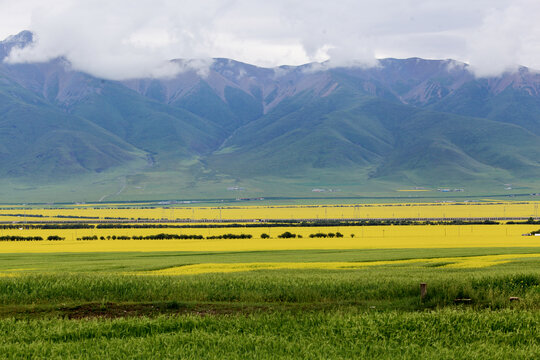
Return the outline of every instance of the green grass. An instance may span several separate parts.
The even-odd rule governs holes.
[[[476,200],[487,198],[537,201],[539,197],[529,195],[540,191],[537,179],[514,181],[513,190],[505,190],[501,182],[494,179],[469,182],[465,183],[451,181],[443,183],[437,181],[419,184],[409,181],[384,181],[380,179],[367,179],[367,172],[351,172],[346,169],[336,170],[318,169],[307,172],[302,176],[264,176],[247,179],[239,179],[207,168],[196,159],[191,162],[179,162],[174,170],[148,170],[144,162],[135,162],[129,166],[106,171],[100,174],[78,176],[47,183],[16,179],[0,179],[0,195],[3,203],[39,203],[44,204],[81,202],[94,203],[172,200],[208,200],[212,202],[189,204],[188,206],[215,204],[222,206],[229,204],[278,205],[293,204],[302,205],[319,204],[420,202]],[[433,191],[418,193],[403,193],[396,190],[413,188],[422,184]],[[435,190],[439,187],[466,188],[464,193],[442,193]],[[313,188],[338,189],[339,192],[313,193]],[[259,198],[264,197],[264,201],[237,201],[236,198]],[[235,186],[244,187],[244,191],[228,191],[227,188]],[[336,181],[336,171],[339,172],[339,181]]]
[[[0,303],[15,305],[104,302],[152,302],[169,301],[192,302],[259,303],[271,308],[277,303],[312,304],[356,304],[360,306],[376,305],[388,309],[414,310],[452,306],[455,298],[471,298],[475,307],[501,308],[510,306],[508,298],[515,295],[522,298],[518,305],[524,308],[537,308],[540,303],[540,269],[537,258],[522,259],[490,267],[473,269],[454,269],[427,265],[388,265],[358,269],[328,270],[263,270],[223,274],[218,273],[187,276],[154,276],[132,275],[133,272],[152,270],[198,263],[347,261],[391,260],[513,253],[538,253],[538,248],[494,249],[469,249],[346,250],[229,252],[130,253],[110,254],[105,253],[83,254],[5,254],[1,256],[0,270],[28,269],[16,272],[16,277],[0,277]],[[429,287],[428,296],[423,302],[419,301],[419,282],[427,282]]]
[[[291,313],[258,313],[247,315],[228,315],[206,316],[191,315],[151,318],[135,318],[108,320],[97,319],[78,321],[59,319],[20,320],[8,319],[0,320],[0,353],[6,358],[98,358],[121,359],[127,358],[240,359],[349,359],[353,358],[402,359],[434,358],[441,359],[536,359],[540,353],[538,322],[540,318],[538,312],[518,311],[483,311],[479,312],[447,310],[439,312],[411,313],[366,311],[340,311]]]
[[[538,258],[524,259],[485,268],[459,269],[420,265],[392,265],[342,270],[262,270],[247,272],[182,276],[131,276],[129,272],[208,262],[302,261],[359,261],[482,255],[508,253],[538,253],[538,248],[473,248],[469,249],[425,249],[219,252],[51,254],[4,254],[0,256],[0,271],[19,268],[34,268],[17,276],[0,278],[0,358],[98,358],[273,359],[277,358],[342,359],[358,358],[403,359],[431,358],[446,359],[531,359],[540,356],[540,268]],[[419,285],[422,281],[428,284],[427,296],[420,300]],[[455,299],[472,299],[467,303],[455,303]],[[519,297],[519,301],[510,301],[510,297]]]
[[[210,274],[195,276],[131,276],[109,275],[43,275],[2,278],[0,282],[0,300],[2,304],[23,306],[36,305],[95,303],[111,302],[116,303],[145,303],[175,301],[185,303],[242,303],[257,304],[270,309],[282,304],[307,305],[316,308],[322,305],[328,307],[352,304],[361,308],[372,306],[383,309],[415,310],[454,307],[454,298],[472,298],[471,308],[518,308],[539,310],[540,298],[540,278],[537,263],[524,261],[514,267],[500,265],[501,269],[494,271],[486,270],[472,274],[464,270],[449,271],[445,269],[429,267],[423,268],[398,268],[364,269],[360,271],[344,270],[310,270],[294,271],[290,270],[258,271],[229,274]],[[422,302],[419,297],[419,285],[422,281],[428,283],[428,295]],[[518,296],[521,301],[514,303],[508,301],[511,296]]]

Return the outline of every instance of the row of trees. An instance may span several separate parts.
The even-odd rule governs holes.
[[[11,236],[7,235],[9,236],[0,236],[0,241],[43,241],[44,239],[40,236],[30,236],[26,237],[22,236]],[[55,235],[50,235],[52,236],[48,236],[46,240],[53,241],[64,240],[65,238]]]
[[[320,233],[310,234],[309,237],[312,238],[335,238],[333,237],[341,238],[345,236],[343,234],[339,232],[333,233],[332,232],[328,233],[324,233],[318,232]]]
[[[218,239],[251,239],[254,237],[250,234],[233,234],[231,233],[219,235],[207,236],[206,239],[203,235],[167,234],[162,233],[157,235],[137,236],[129,237],[131,236],[102,236],[98,238],[98,236],[86,236],[76,239],[79,240],[154,240],[168,240],[173,239],[186,240],[190,240],[194,239],[198,240],[205,239],[209,240]],[[339,232],[333,233],[334,232],[324,233],[318,232],[320,233],[314,233],[309,235],[310,238],[344,238],[343,234]],[[279,238],[302,238],[302,235],[296,234],[287,231],[277,236]],[[264,232],[260,237],[263,239],[267,239],[271,236]],[[354,237],[353,233],[350,237]]]

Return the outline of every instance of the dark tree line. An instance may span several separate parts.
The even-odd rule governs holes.
[[[22,236],[0,236],[0,241],[43,241],[44,239],[40,236],[30,236],[26,237]],[[50,235],[52,236],[48,236],[46,240],[53,241],[55,241],[64,240],[65,238],[55,235]]]

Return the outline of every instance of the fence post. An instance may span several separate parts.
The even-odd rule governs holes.
[[[420,294],[421,300],[423,300],[427,294],[427,283],[420,283]]]

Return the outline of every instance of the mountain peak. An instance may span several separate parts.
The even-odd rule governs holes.
[[[34,33],[28,30],[23,30],[17,34],[8,36],[3,42],[5,44],[17,45],[21,46],[22,45],[23,47],[33,42],[34,40]]]

